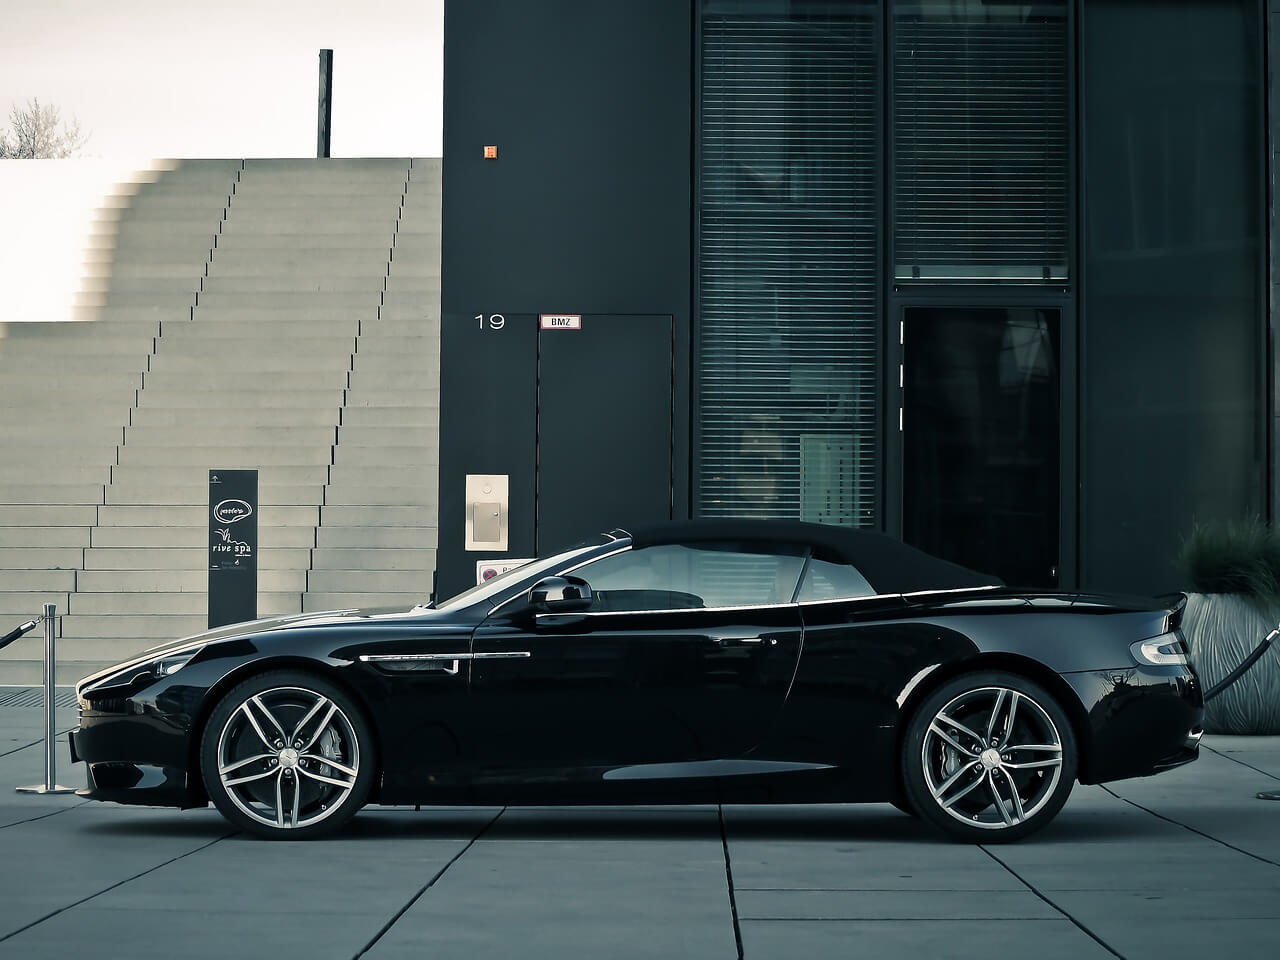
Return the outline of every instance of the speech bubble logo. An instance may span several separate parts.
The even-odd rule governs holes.
[[[228,499],[220,502],[214,507],[213,514],[215,520],[220,523],[231,524],[244,519],[253,513],[253,509],[246,501],[238,499]]]

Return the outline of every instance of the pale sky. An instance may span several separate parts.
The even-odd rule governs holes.
[[[81,0],[0,0],[0,127],[7,129],[11,108],[37,98],[76,118],[89,137],[81,159],[62,161],[0,161],[0,321],[62,321],[71,318],[94,212],[116,183],[127,181],[153,158],[315,157],[319,49],[335,50],[331,146],[333,156],[439,157],[442,149],[443,0]]]
[[[0,0],[0,121],[6,128],[11,107],[36,97],[78,117],[82,129],[92,134],[83,154],[89,157],[302,157],[315,155],[318,52],[322,47],[334,49],[332,148],[333,156],[440,156],[442,132],[443,0],[6,0]]]

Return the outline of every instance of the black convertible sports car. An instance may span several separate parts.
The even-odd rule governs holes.
[[[1086,784],[1152,774],[1196,759],[1203,703],[1178,630],[1184,597],[1152,600],[1019,591],[880,535],[810,524],[766,521],[691,521],[626,533],[525,565],[443,602],[397,612],[352,610],[254,621],[164,646],[79,682],[80,727],[71,734],[72,758],[88,762],[88,797],[130,803],[191,807],[213,802],[231,822],[265,837],[312,837],[337,828],[365,804],[515,804],[890,801],[959,839],[983,842],[1024,837],[1056,816],[1077,779]]]

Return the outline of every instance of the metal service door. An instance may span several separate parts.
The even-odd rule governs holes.
[[[540,556],[607,530],[670,519],[672,490],[673,325],[671,316],[620,315],[544,316],[539,317],[537,360],[537,550]]]

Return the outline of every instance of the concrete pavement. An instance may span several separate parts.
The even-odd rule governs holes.
[[[134,958],[206,957],[401,958],[778,958],[885,957],[1188,958],[1229,953],[1234,960],[1280,956],[1280,803],[1256,800],[1256,791],[1280,789],[1280,738],[1207,738],[1201,761],[1160,777],[1078,789],[1054,825],[1021,844],[975,847],[950,844],[889,806],[469,809],[369,809],[335,840],[272,844],[239,835],[211,809],[182,812],[14,794],[13,786],[42,779],[39,707],[0,708],[0,960],[95,954]],[[84,782],[61,746],[60,780],[72,786]],[[60,730],[74,725],[74,711],[62,709]]]

